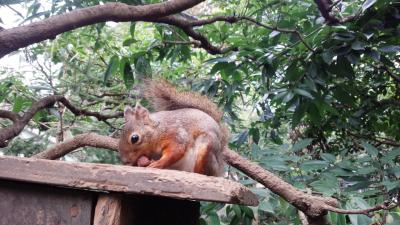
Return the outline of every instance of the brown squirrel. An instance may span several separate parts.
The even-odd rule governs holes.
[[[155,168],[163,168],[180,170],[214,176],[218,176],[222,175],[224,166],[222,152],[227,143],[228,131],[221,123],[222,113],[217,106],[206,97],[190,92],[180,92],[165,80],[161,79],[156,80],[146,80],[143,91],[145,96],[153,105],[157,112],[151,113],[145,108],[138,103],[133,110],[129,105],[124,111],[125,125],[123,129],[119,144],[119,150],[122,162],[127,165]]]

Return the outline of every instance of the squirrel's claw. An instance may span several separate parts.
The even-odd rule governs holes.
[[[154,161],[152,162],[146,167],[151,168],[156,168],[161,169],[164,167],[158,162],[160,161]]]

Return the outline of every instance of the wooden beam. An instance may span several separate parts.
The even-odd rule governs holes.
[[[94,221],[93,225],[122,225],[121,219],[122,203],[122,196],[117,194],[100,194],[97,201],[94,214]]]
[[[168,197],[179,199],[210,201],[248,205],[258,205],[257,197],[248,189],[241,184],[219,177],[213,177],[187,172],[171,170],[165,170],[116,165],[84,163],[46,160],[5,156],[0,156],[0,179],[38,183],[80,189],[86,189],[100,191],[150,195]]]

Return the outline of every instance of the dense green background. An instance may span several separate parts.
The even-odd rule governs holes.
[[[29,69],[13,66],[0,66],[0,103],[16,112],[24,111],[36,100],[54,93],[63,94],[77,106],[106,113],[120,111],[128,104],[133,105],[141,98],[136,87],[142,77],[163,76],[183,89],[197,90],[215,100],[225,112],[225,119],[232,131],[231,147],[297,187],[340,199],[342,208],[365,208],[396,197],[399,193],[400,161],[400,2],[386,0],[342,1],[333,8],[336,17],[361,14],[356,20],[335,26],[326,25],[313,1],[283,0],[279,1],[237,0],[225,1],[211,0],[187,13],[200,18],[218,15],[232,15],[249,16],[269,26],[297,30],[313,50],[309,50],[294,34],[275,31],[244,21],[233,24],[219,22],[198,28],[216,46],[231,46],[239,48],[224,55],[210,55],[206,51],[187,45],[169,44],[164,41],[188,41],[188,36],[178,28],[163,24],[143,23],[104,23],[78,29],[60,35],[54,40],[41,42],[19,52],[22,61]],[[248,224],[255,213],[262,224],[300,224],[297,212],[291,205],[232,168],[227,168],[230,177],[251,187],[259,197],[261,204],[255,208],[214,204],[203,204],[203,222],[210,224]],[[40,111],[29,125],[32,137],[15,138],[8,147],[1,150],[6,154],[23,154],[27,156],[42,150],[53,140],[59,129],[60,115],[56,107]],[[98,0],[40,1],[15,1],[2,1],[1,12],[15,10],[15,20],[22,24],[83,7],[100,4]],[[122,126],[122,119],[109,120],[109,125],[90,117],[76,117],[67,110],[62,116],[66,137],[88,131],[109,135]],[[340,215],[331,212],[328,217],[333,224],[367,225],[376,222],[393,225],[400,224],[400,208],[385,212],[375,212],[371,218],[364,215]],[[66,159],[93,162],[120,163],[116,154],[106,150],[84,148],[73,153]],[[133,4],[153,3],[157,1],[126,0],[121,2]],[[9,125],[9,121],[0,120],[0,128]]]

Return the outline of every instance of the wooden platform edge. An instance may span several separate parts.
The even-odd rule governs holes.
[[[179,199],[210,201],[254,206],[258,204],[257,197],[246,187],[238,183],[219,177],[213,177],[180,171],[145,168],[117,165],[71,162],[26,158],[7,156],[0,156],[0,179],[37,183],[79,189],[84,189],[107,192],[114,192],[134,194],[141,194],[168,197]]]

